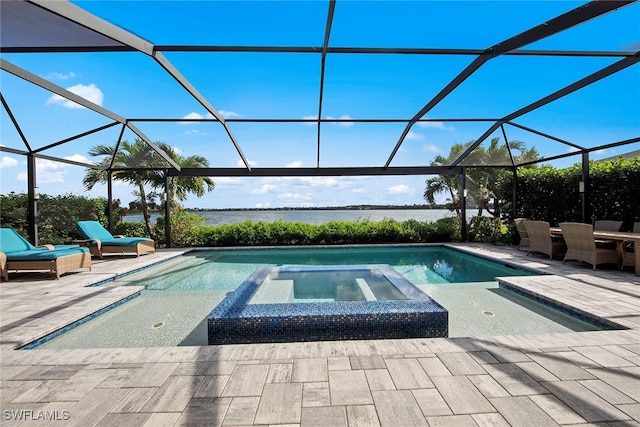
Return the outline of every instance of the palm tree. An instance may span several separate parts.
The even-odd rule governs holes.
[[[195,195],[200,198],[207,192],[213,191],[215,187],[215,183],[210,177],[182,176],[178,177],[170,177],[168,193],[170,203],[174,207],[180,207],[179,201],[185,201],[190,193]],[[175,163],[184,168],[202,168],[209,167],[209,162],[205,157],[197,155],[186,157],[181,156],[175,149],[168,144],[162,142],[157,144]],[[164,189],[165,183],[165,172],[154,173],[152,186],[157,189]]]
[[[488,166],[511,165],[511,156],[515,163],[536,159],[540,156],[534,146],[529,150],[522,141],[511,141],[507,144],[500,145],[500,138],[493,138],[486,149],[482,145],[475,148],[461,163],[469,168],[467,176],[467,187],[469,191],[469,198],[471,203],[475,203],[479,209],[478,215],[482,215],[483,210],[487,210],[492,216],[499,216],[499,210],[495,201],[495,186],[499,170],[495,168],[470,168],[474,166]],[[441,175],[426,180],[426,188],[423,196],[430,205],[435,205],[435,195],[443,193],[448,193],[450,197],[447,201],[451,210],[455,210],[456,214],[460,217],[460,198],[461,184],[459,178],[454,175]],[[445,166],[451,164],[470,145],[475,141],[471,141],[466,144],[454,144],[446,157],[438,155],[430,165],[434,166]],[[494,211],[489,210],[489,202],[494,199]],[[512,155],[514,151],[520,152],[517,156]]]
[[[502,165],[509,166],[525,161],[537,159],[539,155],[535,147],[528,149],[523,141],[511,141],[507,144],[500,144],[500,138],[496,137],[491,140],[488,148],[485,149],[481,146],[476,149],[478,155],[474,161],[481,166],[498,166]],[[495,192],[495,186],[501,169],[493,168],[469,169],[469,176],[475,187],[472,196],[479,209],[478,216],[482,215],[483,209],[496,218],[500,213]],[[488,207],[493,200],[493,211]],[[517,156],[515,152],[519,153]]]
[[[426,188],[424,194],[425,200],[432,206],[436,203],[435,196],[444,193],[448,193],[447,204],[449,209],[456,212],[456,215],[461,218],[460,205],[461,182],[458,175],[439,175],[426,181]],[[473,141],[466,144],[454,144],[451,148],[448,156],[437,155],[431,163],[431,166],[443,166],[450,165]],[[466,158],[472,161],[477,155],[474,151]]]
[[[154,167],[157,162],[154,155],[155,151],[151,150],[143,140],[137,138],[134,143],[122,141],[117,152],[115,146],[109,146],[101,144],[90,149],[89,155],[103,158],[97,165],[100,169],[87,169],[83,181],[85,188],[90,191],[96,183],[107,183],[109,169],[119,169],[112,172],[112,179],[133,184],[136,188],[135,193],[139,198],[141,208],[148,236],[152,236],[152,229],[147,201],[145,186],[152,182],[152,175],[149,170],[139,169]]]
[[[134,143],[122,141],[117,153],[115,146],[98,145],[89,151],[90,155],[103,157],[98,165],[101,169],[88,169],[83,180],[84,187],[90,190],[98,182],[103,183],[107,181],[107,169],[119,169],[112,172],[112,179],[123,181],[135,185],[134,195],[138,198],[143,216],[147,233],[152,237],[152,228],[149,211],[149,202],[154,200],[157,196],[156,192],[147,193],[146,189],[147,185],[156,190],[164,190],[167,164],[166,160],[162,158],[142,140],[137,138]],[[200,198],[206,192],[214,191],[215,183],[210,177],[170,177],[169,200],[173,206],[180,206],[176,200],[184,201],[190,192]],[[164,142],[160,142],[155,144],[181,167],[209,167],[208,159],[198,155],[186,157],[180,156],[174,148]]]

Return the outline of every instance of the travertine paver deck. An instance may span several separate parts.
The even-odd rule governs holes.
[[[620,272],[608,268],[592,272],[589,266],[527,255],[512,248],[487,245],[459,245],[466,250],[542,270],[548,276],[504,278],[507,283],[581,311],[594,314],[628,328],[624,330],[517,336],[325,342],[189,347],[62,350],[14,350],[21,345],[125,297],[136,289],[86,286],[181,253],[172,249],[136,258],[95,260],[92,271],[67,274],[57,281],[31,274],[11,275],[11,281],[0,284],[0,394],[2,425],[154,426],[197,425],[359,426],[482,425],[500,426],[593,425],[627,426],[640,425],[640,279],[630,271]]]

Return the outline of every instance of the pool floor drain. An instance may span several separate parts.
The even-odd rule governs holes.
[[[494,316],[494,313],[490,311],[484,310],[486,311],[482,311],[483,314],[489,316]]]
[[[152,325],[152,329],[162,328],[161,327],[166,323],[162,322],[159,322]]]

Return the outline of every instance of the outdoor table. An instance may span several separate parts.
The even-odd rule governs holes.
[[[599,239],[614,240],[619,242],[626,241],[630,241],[634,242],[635,248],[635,274],[640,277],[640,233],[608,231],[604,231],[594,230],[593,233],[595,239]],[[550,230],[551,234],[563,235],[560,227],[551,227]]]

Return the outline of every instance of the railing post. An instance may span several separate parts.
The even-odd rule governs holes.
[[[467,194],[466,185],[466,168],[462,168],[461,181],[461,193],[460,197],[461,207],[461,238],[462,242],[467,242],[468,238],[467,232],[466,209],[466,198]]]
[[[581,197],[581,214],[583,223],[591,223],[589,204],[590,203],[589,178],[589,153],[586,151],[582,151],[582,172],[580,185],[579,189]]]
[[[29,240],[34,246],[38,245],[37,205],[37,203],[39,196],[37,192],[36,179],[36,157],[30,153],[27,156],[27,190],[28,194],[27,219]]]

